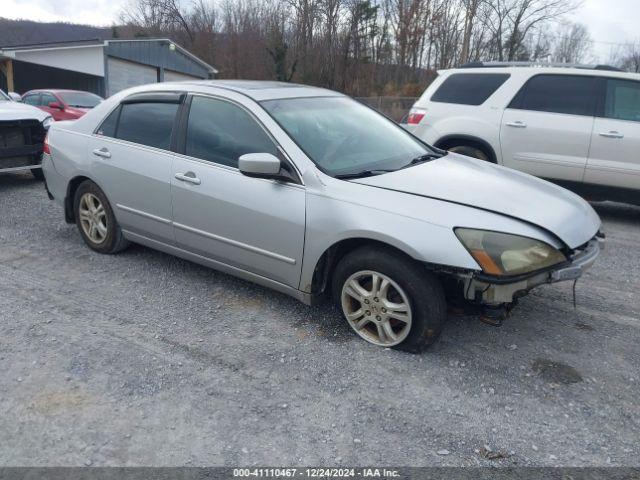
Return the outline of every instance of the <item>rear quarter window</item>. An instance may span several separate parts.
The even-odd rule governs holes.
[[[116,136],[116,131],[118,119],[120,112],[120,106],[118,106],[103,122],[100,126],[95,133],[102,136],[112,137],[112,138]]]
[[[448,76],[432,96],[430,101],[437,102],[479,106],[482,104],[505,83],[510,76],[509,74],[487,73],[458,73]]]

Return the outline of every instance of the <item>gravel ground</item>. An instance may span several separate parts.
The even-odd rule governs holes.
[[[573,310],[570,284],[542,287],[524,299],[502,328],[490,327],[471,317],[451,316],[440,342],[422,356],[375,348],[354,336],[330,305],[309,308],[286,296],[137,245],[117,256],[100,256],[85,247],[75,227],[64,223],[62,210],[47,198],[41,184],[26,175],[0,176],[0,412],[0,465],[227,465],[352,465],[459,466],[504,465],[639,466],[640,459],[640,208],[605,203],[596,205],[609,237],[606,251],[578,285],[578,307]]]

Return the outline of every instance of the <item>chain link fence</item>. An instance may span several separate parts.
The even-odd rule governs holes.
[[[380,96],[376,97],[358,97],[355,99],[375,109],[396,121],[399,122],[406,116],[413,105],[418,99],[418,97],[403,97]]]

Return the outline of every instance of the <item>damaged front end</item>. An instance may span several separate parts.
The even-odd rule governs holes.
[[[0,173],[5,173],[37,169],[41,167],[41,162],[46,130],[42,123],[34,118],[27,120],[12,120],[0,121]]]
[[[604,245],[604,234],[599,234],[582,246],[567,253],[565,260],[538,270],[516,275],[499,275],[483,272],[459,272],[455,274],[455,279],[449,278],[449,285],[456,284],[455,293],[449,296],[453,304],[460,307],[467,312],[479,313],[483,321],[490,324],[499,326],[518,299],[526,295],[531,289],[544,284],[549,284],[564,281],[576,281],[595,261]]]

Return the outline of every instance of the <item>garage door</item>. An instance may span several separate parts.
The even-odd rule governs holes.
[[[180,81],[197,80],[201,80],[201,78],[169,70],[165,70],[164,75],[164,81]]]
[[[136,63],[113,58],[109,58],[107,66],[108,70],[108,96],[112,95],[122,90],[135,86],[151,83],[157,83],[158,77],[157,68]]]

